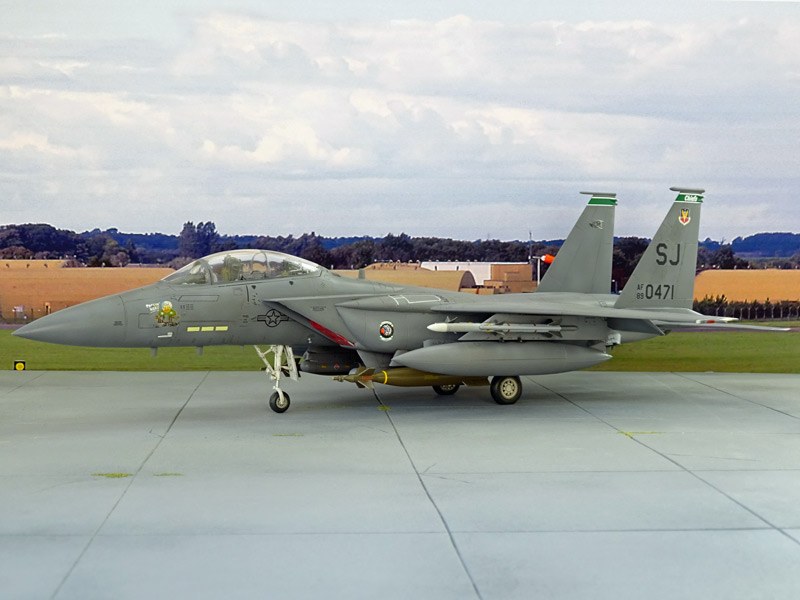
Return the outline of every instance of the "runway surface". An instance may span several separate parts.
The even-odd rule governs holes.
[[[525,392],[516,406],[495,406],[486,388],[463,389],[454,397],[440,398],[430,390],[379,387],[377,394],[313,375],[288,386],[293,406],[282,416],[267,409],[268,379],[261,373],[199,372],[165,373],[0,372],[0,595],[9,598],[388,598],[797,599],[800,587],[800,375],[584,373],[524,378]]]

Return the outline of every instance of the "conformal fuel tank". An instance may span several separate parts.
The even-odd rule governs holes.
[[[393,363],[423,371],[452,375],[472,376],[517,375],[533,375],[565,372],[586,368],[610,359],[610,355],[592,348],[559,342],[501,342],[481,341],[479,342],[461,342],[442,344],[425,347],[400,354],[393,359]]]

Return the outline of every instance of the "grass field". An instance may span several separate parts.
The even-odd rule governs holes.
[[[800,333],[794,331],[786,333],[754,332],[724,332],[674,332],[662,337],[620,346],[612,351],[613,359],[594,368],[594,370],[613,371],[736,372],[773,373],[800,373]]]
[[[693,371],[791,373],[800,373],[800,331],[786,333],[736,332],[716,332],[672,333],[667,336],[621,346],[611,351],[615,358],[593,369],[607,371]],[[0,368],[13,369],[13,360],[25,360],[28,370],[89,370],[154,371],[209,370],[256,370],[264,366],[252,347],[206,347],[202,356],[198,356],[193,348],[176,348],[160,349],[156,358],[151,357],[149,349],[104,349],[71,347],[40,343],[13,337],[10,330],[0,330]]]
[[[264,365],[251,346],[217,346],[205,347],[202,356],[198,356],[194,348],[160,348],[156,358],[152,357],[149,349],[83,348],[42,343],[13,337],[10,330],[0,330],[0,368],[11,369],[15,360],[25,360],[27,369],[32,370],[80,370],[149,371],[218,370],[222,371],[243,370],[257,370]]]

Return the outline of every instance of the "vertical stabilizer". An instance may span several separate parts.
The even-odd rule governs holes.
[[[693,304],[693,295],[697,256],[700,216],[704,190],[673,187],[672,191],[678,192],[678,195],[650,244],[637,265],[616,303],[616,308],[691,308]]]
[[[617,203],[616,193],[580,192],[591,196],[589,202],[558,252],[556,258],[543,277],[537,289],[538,292],[568,292],[609,294],[611,285],[611,277],[615,207]]]

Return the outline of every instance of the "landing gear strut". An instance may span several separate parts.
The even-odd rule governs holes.
[[[522,385],[519,377],[515,376],[496,376],[492,378],[490,386],[491,395],[497,404],[506,405],[515,404],[520,397],[522,392]]]
[[[290,406],[290,396],[280,388],[281,377],[288,376],[292,381],[297,381],[299,377],[293,352],[291,346],[277,345],[268,346],[267,351],[263,351],[257,346],[253,346],[265,365],[265,372],[273,383],[274,392],[270,395],[269,404],[271,409],[277,413],[284,413]]]

